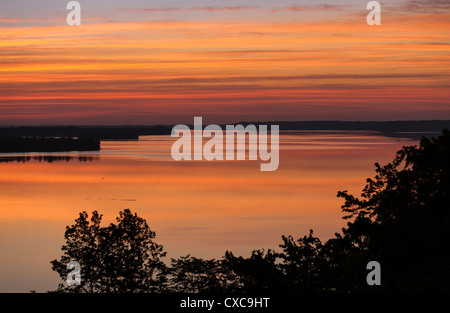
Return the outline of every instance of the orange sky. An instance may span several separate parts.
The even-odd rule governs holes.
[[[172,7],[142,7],[127,9],[123,5],[112,13],[108,10],[104,15],[84,13],[81,26],[66,26],[64,9],[57,11],[51,19],[41,20],[36,16],[21,18],[0,13],[0,124],[120,124],[191,123],[194,116],[203,116],[206,123],[266,120],[369,120],[450,119],[449,92],[450,6],[430,1],[403,1],[407,3],[422,3],[421,11],[410,5],[382,5],[382,26],[367,26],[365,5],[317,6],[295,6],[280,8],[274,5],[225,8],[215,7],[183,9]]]

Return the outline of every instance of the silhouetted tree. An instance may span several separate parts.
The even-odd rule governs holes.
[[[283,261],[280,266],[283,272],[285,279],[286,288],[291,291],[317,291],[323,289],[323,272],[326,268],[327,264],[322,251],[323,246],[319,238],[313,236],[313,232],[311,229],[309,235],[295,241],[292,236],[282,236],[284,243],[279,246],[284,250],[280,255],[280,256]]]
[[[278,255],[279,254],[270,249],[268,250],[254,250],[249,258],[239,257],[234,256],[232,252],[227,251],[222,260],[222,270],[227,276],[227,291],[232,292],[249,292],[272,291],[280,291],[283,283],[283,275],[277,263]]]
[[[160,259],[166,255],[161,246],[152,241],[156,235],[150,229],[145,220],[132,213],[128,209],[119,213],[116,224],[111,224],[106,227],[100,227],[102,216],[95,210],[89,222],[87,212],[82,212],[74,225],[66,228],[65,236],[66,242],[62,247],[63,254],[60,259],[52,261],[52,269],[58,273],[64,282],[69,272],[66,265],[71,261],[77,261],[81,266],[81,286],[67,286],[67,284],[59,284],[58,292],[152,292],[162,290],[165,280],[165,265]]]
[[[212,260],[204,260],[187,255],[171,261],[171,266],[168,272],[169,275],[167,291],[174,292],[220,292],[226,290],[227,280],[227,276],[223,271],[220,260],[210,259]]]
[[[382,167],[376,162],[376,174],[373,180],[369,178],[360,198],[353,196],[346,191],[338,192],[338,196],[346,199],[342,209],[348,222],[342,233],[322,244],[319,239],[312,236],[312,230],[309,235],[295,241],[291,236],[287,237],[283,236],[283,251],[280,255],[283,260],[280,266],[290,290],[305,291],[335,291],[346,292],[382,290],[387,291],[450,291],[450,133],[446,130],[437,138],[423,138],[418,146],[407,146],[397,152],[394,161]],[[366,264],[372,260],[380,262],[382,269],[382,285],[375,289],[366,284]]]
[[[168,286],[167,291],[176,292],[230,292],[271,291],[280,290],[282,281],[282,273],[276,263],[277,255],[274,251],[254,250],[249,258],[239,257],[234,256],[232,252],[226,252],[224,257],[220,260],[205,260],[193,257],[189,255],[176,259],[172,259],[172,265],[168,272],[169,272]]]
[[[343,231],[343,239],[350,243],[350,248],[359,252],[357,259],[354,252],[342,261],[364,268],[368,261],[373,260],[380,262],[382,269],[382,288],[386,290],[407,291],[450,291],[450,133],[446,130],[437,138],[423,138],[418,146],[410,146],[398,151],[393,162],[383,166],[376,164],[376,176],[372,179],[367,179],[367,184],[359,198],[350,195],[347,191],[339,192],[338,196],[346,199],[342,209],[347,214],[344,218],[351,220]],[[359,284],[346,287],[358,290],[368,288],[361,279]]]

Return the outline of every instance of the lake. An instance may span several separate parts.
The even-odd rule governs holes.
[[[405,145],[419,144],[417,140],[402,138],[392,138],[369,132],[290,131],[280,133],[280,161],[278,170],[273,172],[260,172],[260,161],[173,161],[169,150],[176,139],[169,136],[142,136],[139,141],[102,141],[101,152],[28,154],[0,154],[0,292],[26,292],[33,290],[40,292],[56,289],[60,277],[51,270],[50,261],[60,257],[66,225],[72,225],[79,212],[96,210],[104,215],[104,224],[114,222],[119,211],[128,208],[147,220],[150,227],[157,235],[155,241],[168,252],[167,260],[188,254],[204,258],[221,258],[227,249],[237,255],[249,256],[253,249],[265,248],[278,249],[282,235],[304,236],[312,229],[324,241],[331,237],[345,225],[340,207],[344,201],[336,197],[338,190],[348,190],[358,196],[365,185],[365,178],[374,176],[374,162],[384,164],[393,160],[396,151]]]

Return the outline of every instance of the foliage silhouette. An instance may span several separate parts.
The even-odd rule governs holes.
[[[165,280],[165,265],[160,259],[166,255],[161,246],[152,241],[156,234],[148,226],[145,220],[132,213],[127,209],[120,213],[116,223],[105,227],[100,227],[102,216],[95,210],[89,222],[87,212],[82,212],[74,225],[66,228],[65,237],[66,243],[62,248],[64,255],[58,260],[52,261],[52,269],[58,273],[64,282],[69,272],[66,267],[71,260],[80,262],[82,274],[82,284],[78,286],[67,286],[60,284],[57,290],[63,292],[148,292],[161,290]]]
[[[232,253],[227,251],[222,261],[223,271],[229,275],[229,281],[227,291],[232,292],[245,292],[249,291],[256,292],[277,290],[281,289],[283,277],[281,272],[277,263],[278,255],[275,251],[269,249],[267,252],[263,250],[254,250],[249,258],[239,257],[235,257]]]
[[[285,277],[285,280],[289,288],[293,291],[317,291],[321,289],[323,272],[327,265],[326,260],[323,254],[323,246],[319,238],[313,236],[313,232],[311,229],[309,235],[295,241],[292,236],[282,236],[284,243],[279,246],[284,250],[280,255],[280,256],[283,261],[280,267]]]
[[[222,271],[221,262],[218,260],[213,259],[209,260],[204,260],[187,255],[171,261],[171,266],[168,272],[169,279],[166,287],[166,291],[177,292],[187,292],[191,293],[198,292],[206,293],[215,292],[219,292],[226,289],[227,279],[226,274]]]
[[[440,137],[431,139],[425,138],[421,140],[420,147],[413,146],[404,148],[398,152],[393,162],[383,166],[376,164],[376,175],[374,179],[367,179],[367,184],[361,195],[361,199],[348,194],[347,191],[339,192],[338,196],[346,199],[342,209],[347,214],[344,218],[351,220],[343,231],[343,240],[351,242],[351,248],[358,251],[362,263],[374,258],[383,265],[383,289],[402,291],[450,291],[450,212],[449,208],[450,198],[450,133],[445,129]]]
[[[394,161],[384,166],[375,163],[376,176],[368,179],[359,199],[345,191],[338,192],[338,196],[345,200],[341,208],[348,225],[323,244],[310,230],[309,234],[296,240],[291,236],[282,236],[281,252],[254,250],[249,258],[237,257],[228,251],[220,260],[203,260],[189,255],[171,260],[171,266],[166,268],[161,259],[165,254],[160,246],[151,240],[156,236],[148,227],[145,221],[127,210],[119,214],[118,225],[100,228],[101,216],[95,211],[89,224],[86,213],[81,213],[75,225],[66,229],[67,244],[63,246],[64,256],[58,261],[53,261],[53,268],[65,280],[68,271],[64,267],[71,259],[82,263],[84,286],[65,288],[60,284],[60,291],[140,292],[154,291],[177,292],[359,292],[386,291],[413,292],[427,291],[450,292],[450,132],[446,130],[437,138],[423,138],[418,146],[405,147],[397,152]],[[366,282],[366,266],[369,261],[378,261],[382,268],[382,286],[368,286]]]

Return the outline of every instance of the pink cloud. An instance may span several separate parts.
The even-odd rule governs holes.
[[[184,12],[240,12],[246,10],[251,10],[260,9],[260,6],[229,6],[225,7],[211,6],[205,7],[182,8],[172,7],[162,7],[140,8],[133,9],[123,8],[119,10],[126,11],[136,13],[161,13]]]
[[[341,8],[337,6],[324,4],[324,5],[305,6],[295,5],[290,6],[286,7],[275,8],[270,11],[273,12],[278,12],[282,11],[295,12],[302,12],[321,11],[336,10],[340,10]]]

